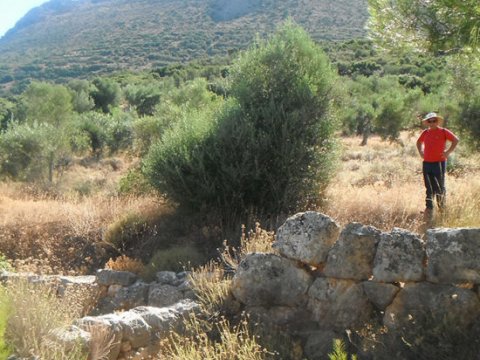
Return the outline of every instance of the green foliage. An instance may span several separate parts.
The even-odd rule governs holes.
[[[68,120],[71,115],[72,111],[71,95],[67,88],[61,85],[56,85],[45,83],[33,82],[22,95],[22,101],[26,108],[26,116],[29,123],[37,122],[41,124],[51,124],[54,128],[59,128]]]
[[[330,110],[334,77],[327,58],[303,30],[288,22],[268,41],[261,41],[242,55],[233,67],[231,83],[231,99],[225,102],[220,112],[209,113],[205,110],[189,113],[152,148],[145,162],[145,171],[153,185],[179,203],[191,209],[219,211],[224,220],[244,216],[247,209],[263,214],[278,214],[314,204],[320,200],[321,191],[332,174],[332,158],[334,122]]]
[[[5,132],[0,134],[0,174],[4,177],[16,179],[20,180],[33,181],[37,179],[43,179],[45,175],[46,166],[44,154],[47,147],[49,127],[44,125],[14,124]]]
[[[412,118],[416,108],[416,104],[423,96],[422,92],[418,89],[407,89],[400,84],[397,76],[386,76],[382,77],[375,75],[370,77],[358,76],[354,80],[347,82],[346,87],[348,96],[344,103],[346,109],[342,115],[342,122],[345,133],[354,133],[368,135],[371,131],[380,134],[383,138],[393,140],[398,138],[401,130],[409,124],[407,120]]]
[[[118,189],[119,193],[123,195],[131,194],[136,195],[141,195],[149,193],[153,191],[153,189],[143,173],[141,169],[135,168],[130,170],[126,175],[121,178],[119,182]]]
[[[105,113],[110,113],[113,107],[117,107],[120,102],[121,98],[121,89],[119,84],[112,79],[104,78],[96,78],[93,82],[94,87],[90,94],[94,101],[95,107],[97,109],[101,109]]]
[[[13,114],[15,106],[15,104],[10,101],[6,99],[0,98],[0,132],[6,130],[6,129],[8,125],[13,119]]]
[[[477,0],[440,0],[432,1],[410,0],[368,0],[370,14],[369,29],[375,40],[390,49],[397,49],[401,47],[416,47],[420,49],[427,49],[434,52],[457,50],[467,47],[478,48],[478,40],[480,29],[479,5]]]
[[[358,356],[354,355],[350,356],[349,358],[348,354],[345,349],[345,346],[342,340],[336,339],[333,342],[333,352],[328,354],[329,360],[347,360],[351,359],[352,360],[356,360]]]
[[[179,2],[162,2],[162,11],[158,12],[158,0],[130,1],[101,0],[84,2],[72,1],[68,10],[54,9],[47,3],[38,8],[28,23],[23,23],[23,31],[13,31],[0,42],[2,61],[0,69],[0,84],[5,90],[13,88],[18,93],[22,91],[22,82],[31,79],[65,82],[73,78],[83,78],[108,75],[127,69],[135,71],[147,68],[158,69],[160,73],[175,76],[179,82],[201,76],[211,78],[201,69],[169,69],[170,64],[186,64],[199,59],[204,63],[216,65],[220,58],[226,58],[248,47],[257,33],[263,36],[272,32],[287,16],[291,16],[308,31],[315,40],[339,40],[363,37],[365,33],[364,25],[368,15],[365,2],[358,0],[349,1],[346,7],[343,3],[312,1],[299,6],[297,0],[271,1],[249,1],[247,16],[225,21],[215,21],[211,16],[211,1],[186,0]],[[232,8],[243,5],[238,1],[223,1],[219,11],[230,12]]]
[[[7,326],[8,320],[12,313],[12,305],[9,297],[5,288],[0,285],[0,360],[6,360],[11,353],[10,347],[5,343],[5,333]]]
[[[135,213],[130,213],[111,224],[108,227],[104,237],[106,242],[112,245],[116,249],[121,252],[125,252],[139,244],[144,237],[149,235],[148,220],[142,215]]]
[[[125,96],[130,105],[134,106],[139,116],[153,115],[156,107],[160,101],[161,93],[159,88],[153,84],[149,85],[145,85],[141,86],[137,85],[129,85],[125,90]]]
[[[4,255],[0,253],[0,272],[2,271],[6,271],[11,270],[11,266],[7,259]]]
[[[81,80],[76,79],[69,81],[68,86],[71,90],[72,94],[72,104],[73,108],[76,112],[81,113],[88,111],[94,108],[95,104],[93,99],[90,95],[92,88],[91,84],[86,80]]]
[[[467,141],[476,151],[480,151],[480,93],[477,91],[467,98],[463,100],[460,104],[460,110],[459,119],[457,125]]]

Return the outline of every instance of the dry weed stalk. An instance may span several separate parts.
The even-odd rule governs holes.
[[[75,358],[69,357],[62,357],[62,348],[47,346],[45,342],[56,329],[69,325],[76,319],[82,316],[84,300],[75,297],[80,296],[78,292],[71,293],[72,296],[57,297],[56,288],[53,284],[32,284],[22,278],[11,282],[7,286],[10,302],[15,305],[9,318],[5,336],[8,342],[19,356],[25,357],[38,356],[43,359],[57,359],[66,360]]]
[[[230,269],[235,270],[241,261],[247,254],[259,252],[270,253],[276,253],[272,246],[274,239],[274,232],[267,231],[261,228],[260,223],[256,222],[255,225],[255,229],[251,230],[247,233],[244,225],[242,225],[241,233],[240,246],[239,248],[229,246],[226,241],[224,241],[222,250],[220,256],[223,263]]]
[[[98,324],[88,324],[84,330],[91,335],[90,341],[89,352],[88,360],[108,360],[111,351],[119,342],[114,334],[109,327]]]
[[[248,328],[248,321],[245,319],[235,326],[231,326],[228,320],[222,317],[217,323],[213,324],[194,315],[185,321],[186,334],[181,334],[172,333],[169,338],[161,342],[161,359],[174,360],[244,360],[260,360],[272,358],[273,354],[260,346],[255,336],[251,334]],[[214,336],[217,340],[211,340]]]

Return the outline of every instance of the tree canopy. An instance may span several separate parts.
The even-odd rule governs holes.
[[[466,48],[478,49],[478,40],[480,32],[480,3],[476,0],[368,0],[370,13],[369,28],[371,36],[379,43],[389,48],[414,47],[436,53],[441,52],[457,51]]]

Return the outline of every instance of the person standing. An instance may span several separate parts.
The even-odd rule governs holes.
[[[445,181],[446,163],[449,156],[455,149],[459,141],[458,137],[448,129],[441,127],[443,123],[443,118],[434,112],[430,112],[422,119],[422,123],[426,128],[419,137],[416,143],[417,148],[420,155],[423,159],[423,175],[426,192],[426,207],[425,214],[430,215],[433,210],[434,198],[440,211],[444,210],[446,203],[446,194]],[[447,149],[447,140],[450,144]]]

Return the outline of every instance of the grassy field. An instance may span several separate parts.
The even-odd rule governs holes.
[[[43,192],[36,188],[14,183],[0,183],[0,250],[18,270],[28,270],[44,273],[84,273],[103,266],[110,257],[120,256],[129,248],[136,248],[137,252],[126,253],[137,255],[142,262],[150,260],[142,257],[143,253],[150,254],[155,242],[163,242],[162,246],[166,248],[177,243],[187,244],[212,235],[216,230],[208,226],[190,226],[184,218],[173,219],[173,209],[164,200],[154,196],[118,196],[116,192],[118,181],[135,163],[131,158],[124,157],[113,159],[104,159],[99,163],[79,162],[67,171],[55,191]],[[415,149],[416,134],[402,133],[401,143],[390,143],[373,136],[367,146],[360,146],[361,138],[342,138],[342,151],[337,174],[327,191],[327,198],[323,207],[318,210],[330,216],[343,225],[353,221],[372,225],[387,232],[397,226],[423,235],[428,226],[451,227],[480,226],[480,163],[460,144],[450,162],[447,180],[448,211],[441,216],[436,214],[431,224],[426,224],[422,212],[424,208],[424,189],[421,171],[421,161]]]

